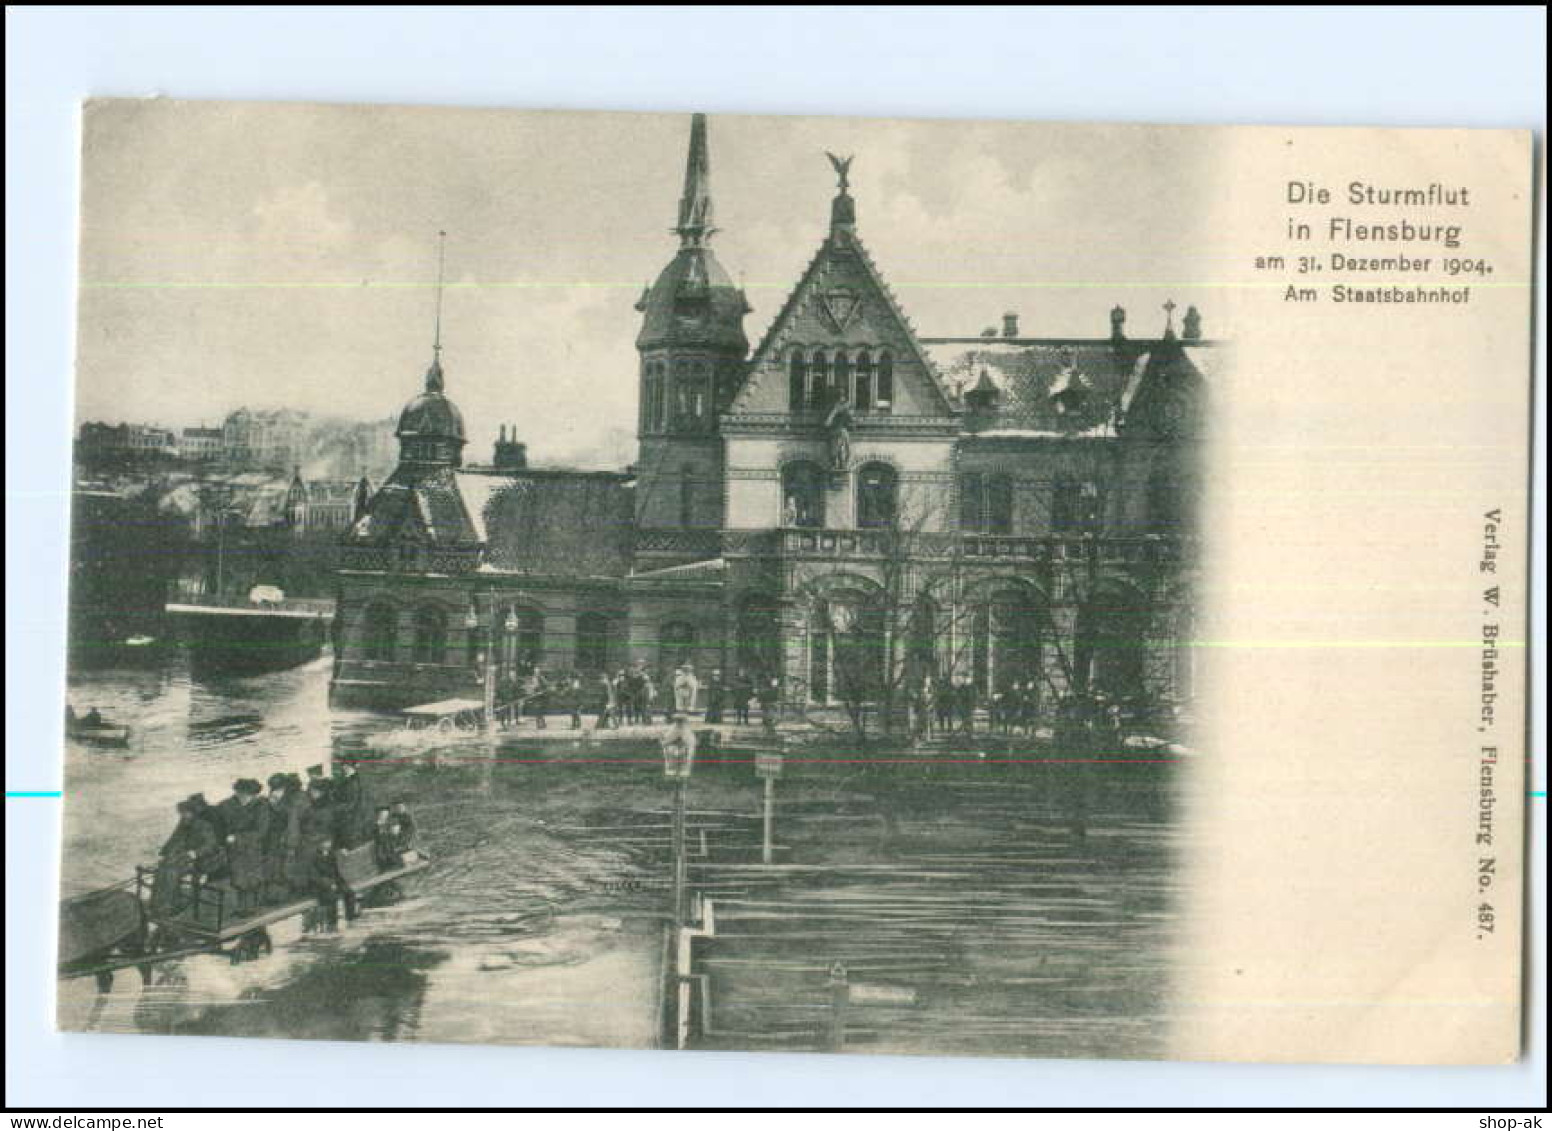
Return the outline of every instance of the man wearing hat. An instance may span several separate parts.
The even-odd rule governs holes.
[[[303,814],[310,804],[306,796],[295,784],[295,774],[275,773],[268,778],[270,817],[265,846],[266,902],[283,902],[300,878],[298,864],[303,838]]]
[[[186,874],[192,876],[196,885],[212,870],[221,855],[220,841],[207,820],[199,816],[192,800],[177,802],[178,824],[161,849],[152,887],[151,907],[159,913],[173,915],[183,908],[179,883]]]
[[[416,824],[404,800],[398,798],[392,803],[389,828],[392,837],[394,851],[401,856],[415,847]]]
[[[332,785],[323,766],[320,764],[307,767],[306,773],[307,775],[306,790],[315,802],[319,799],[314,787],[321,787],[322,791],[326,794]]]
[[[206,821],[217,835],[218,841],[224,843],[224,830],[220,823],[220,816],[216,808],[210,805],[202,792],[197,792],[190,795],[187,800],[193,810],[193,815]]]
[[[226,853],[231,882],[236,894],[236,910],[240,915],[258,907],[265,881],[265,861],[264,852],[270,820],[270,810],[260,799],[264,788],[257,780],[244,778],[233,783],[233,795],[218,805],[226,835]]]
[[[310,855],[316,844],[323,839],[333,839],[337,812],[330,783],[321,777],[313,775],[310,768],[306,792],[308,805],[301,817],[301,824],[304,855]]]
[[[338,902],[342,887],[340,883],[332,836],[325,834],[311,840],[304,846],[300,863],[303,881],[300,889],[317,900],[317,910],[310,918],[315,927],[331,930],[338,926]]]
[[[337,807],[335,822],[335,840],[341,849],[355,848],[372,840],[372,808],[363,783],[351,762],[337,762],[334,767],[335,777],[332,787],[333,799]]]

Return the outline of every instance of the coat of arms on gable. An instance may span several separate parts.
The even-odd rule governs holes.
[[[860,297],[852,291],[841,289],[836,289],[821,293],[820,298],[821,304],[826,316],[837,332],[844,332],[859,310],[861,305]]]

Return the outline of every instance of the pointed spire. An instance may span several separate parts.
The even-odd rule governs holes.
[[[705,114],[698,113],[693,115],[683,194],[679,204],[678,223],[674,230],[681,238],[683,246],[692,247],[704,244],[716,230],[712,225],[713,205],[710,190],[709,156]]]
[[[425,383],[426,392],[443,392],[445,382],[440,360],[442,307],[445,269],[445,248],[446,234],[445,230],[439,230],[438,267],[436,290],[433,360],[426,374]]]

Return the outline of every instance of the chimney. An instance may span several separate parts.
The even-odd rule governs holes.
[[[1018,316],[1017,312],[1010,311],[1003,314],[1003,323],[1002,336],[1005,338],[1016,338],[1019,336],[1018,327]]]
[[[1118,304],[1110,311],[1111,335],[1111,340],[1117,342],[1125,340],[1125,332],[1124,328],[1126,317],[1126,310]]]
[[[499,470],[521,470],[527,468],[526,444],[516,439],[517,431],[513,424],[509,435],[506,425],[502,425],[494,451],[493,466]]]
[[[1183,319],[1182,339],[1188,341],[1201,341],[1201,315],[1194,305],[1189,307]]]

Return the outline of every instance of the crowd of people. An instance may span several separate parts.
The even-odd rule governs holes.
[[[729,678],[715,668],[703,680],[689,663],[653,674],[642,660],[611,672],[550,676],[542,669],[531,665],[505,689],[512,722],[525,717],[542,730],[554,714],[568,715],[572,729],[581,729],[589,715],[596,730],[674,722],[678,717],[696,715],[706,724],[750,725],[757,712],[767,731],[774,731],[780,711],[781,683],[777,677],[740,668]],[[1080,739],[1123,730],[1129,717],[1126,706],[1101,692],[1061,694],[1052,702],[1034,676],[1013,679],[987,691],[966,672],[930,673],[911,683],[901,700],[910,707],[912,733],[920,739],[978,732],[1034,738],[1042,726],[1052,726],[1059,739]]]
[[[415,823],[404,800],[373,806],[361,777],[350,763],[336,763],[332,778],[319,766],[308,767],[306,782],[296,773],[276,772],[264,784],[247,777],[234,781],[231,796],[212,806],[200,792],[176,803],[178,823],[162,847],[153,880],[151,905],[154,912],[175,916],[211,881],[225,881],[233,893],[235,914],[241,916],[274,905],[315,897],[331,926],[343,901],[347,917],[355,917],[355,898],[339,871],[339,853],[369,846],[378,869],[396,868],[415,845]]]
[[[988,728],[995,734],[1033,736],[1039,723],[1041,702],[1040,687],[1034,679],[1014,681],[985,696],[966,673],[953,677],[925,677],[916,687],[911,697],[914,732],[923,737],[956,733],[974,734],[980,708],[985,707]]]
[[[551,715],[569,716],[571,729],[582,729],[585,716],[592,716],[595,730],[672,721],[677,716],[700,712],[704,703],[704,722],[715,724],[727,722],[750,726],[753,711],[758,709],[770,728],[774,725],[780,691],[778,681],[740,668],[729,678],[716,668],[703,681],[690,663],[653,675],[642,660],[614,671],[588,674],[574,672],[552,675],[535,666],[529,666],[503,689],[503,700],[510,704],[512,720],[527,718],[539,729],[547,729]]]
[[[917,685],[911,696],[913,731],[920,737],[957,734],[973,735],[983,711],[987,733],[1014,736],[1034,737],[1042,726],[1049,725],[1058,742],[1075,745],[1120,741],[1136,714],[1127,704],[1101,691],[1061,694],[1051,709],[1045,710],[1040,686],[1035,679],[1014,680],[985,694],[967,675],[938,678],[927,676]]]

